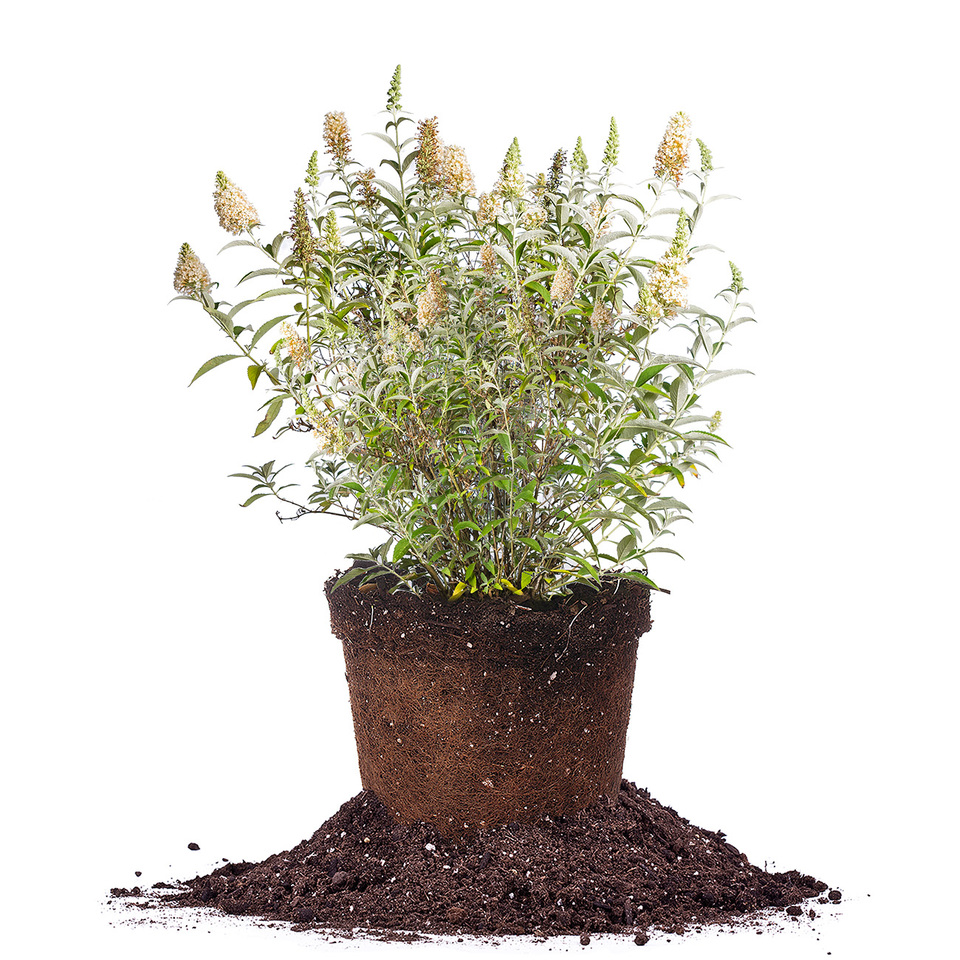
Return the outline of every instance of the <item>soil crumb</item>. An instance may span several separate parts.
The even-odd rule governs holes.
[[[640,945],[654,929],[678,934],[707,925],[749,923],[762,908],[780,908],[794,920],[803,912],[797,906],[812,897],[826,903],[825,890],[834,902],[841,895],[822,881],[794,870],[776,874],[754,866],[722,833],[699,828],[625,779],[616,798],[605,798],[576,815],[476,831],[465,838],[447,839],[427,824],[398,825],[373,793],[365,790],[347,802],[307,840],[260,863],[231,862],[157,897],[169,906],[213,907],[227,914],[286,921],[296,929],[322,929],[409,938],[411,934],[530,935],[546,937],[605,933],[633,934]],[[134,892],[115,887],[113,896],[132,896]]]

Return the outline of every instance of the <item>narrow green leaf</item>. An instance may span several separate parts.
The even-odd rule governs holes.
[[[641,371],[633,382],[635,387],[643,385],[667,368],[671,364],[665,363],[660,364],[655,364]]]
[[[258,328],[251,341],[251,347],[255,345],[263,336],[279,323],[287,319],[293,315],[282,315],[267,321]]]
[[[192,385],[197,379],[216,367],[232,359],[238,358],[243,355],[221,355],[212,358],[202,365],[193,377],[188,385]]]
[[[268,429],[276,419],[280,412],[283,402],[283,398],[277,397],[269,405],[263,419],[257,426],[255,430],[254,436],[258,436]]]

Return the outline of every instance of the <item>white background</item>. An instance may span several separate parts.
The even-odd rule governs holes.
[[[742,200],[711,207],[702,238],[721,244],[742,269],[762,323],[738,330],[730,361],[757,373],[716,387],[731,448],[716,471],[684,492],[697,511],[676,542],[687,560],[663,559],[652,572],[673,593],[655,599],[655,628],[642,642],[625,774],[697,824],[722,830],[756,862],[809,871],[846,891],[840,915],[812,929],[654,941],[654,955],[769,957],[949,956],[938,937],[955,914],[955,578],[956,162],[955,14],[938,4],[820,3],[399,4],[167,3],[157,6],[51,3],[7,12],[4,25],[3,286],[4,799],[4,939],[18,942],[17,957],[289,956],[425,949],[326,941],[220,924],[194,930],[123,928],[100,904],[108,887],[196,874],[223,857],[256,860],[305,838],[359,788],[340,652],[329,631],[321,583],[371,536],[323,516],[280,525],[270,509],[237,509],[248,488],[227,473],[296,450],[251,437],[258,403],[237,364],[185,388],[198,365],[226,347],[204,314],[181,301],[167,306],[178,246],[187,239],[228,291],[243,262],[217,225],[210,196],[218,168],[244,187],[273,233],[286,227],[291,198],[330,109],[347,112],[360,158],[370,155],[393,66],[403,63],[403,105],[418,117],[438,115],[445,140],[466,146],[479,187],[488,189],[512,136],[519,135],[526,170],[545,169],[554,150],[582,136],[590,159],[600,159],[611,113],[618,118],[624,176],[645,178],[668,116],[683,108],[715,155],[715,187]]]

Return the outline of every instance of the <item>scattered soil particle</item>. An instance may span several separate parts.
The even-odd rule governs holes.
[[[194,851],[199,851],[200,849],[199,845],[195,842],[191,842],[187,845],[189,850]]]
[[[141,888],[137,885],[132,888],[117,887],[110,890],[111,896],[118,897],[137,897],[141,896],[142,892]]]
[[[748,923],[756,912],[766,907],[791,908],[828,890],[828,884],[794,870],[775,874],[754,866],[719,833],[697,827],[625,779],[616,798],[604,798],[576,815],[482,830],[462,838],[446,838],[424,823],[398,825],[373,793],[365,790],[344,804],[311,838],[260,863],[229,863],[158,896],[168,906],[211,906],[227,914],[286,921],[299,930],[315,928],[397,939],[424,934],[481,935],[580,935],[583,943],[597,933],[631,933],[642,947],[653,929],[679,934],[711,924]],[[139,895],[116,887],[113,896]]]

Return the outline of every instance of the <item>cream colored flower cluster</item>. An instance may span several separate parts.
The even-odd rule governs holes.
[[[180,249],[174,275],[174,288],[178,293],[199,300],[203,292],[209,289],[212,281],[207,269],[188,243],[184,243]]]
[[[425,290],[418,295],[416,299],[418,321],[424,328],[428,328],[441,318],[446,311],[448,298],[442,284],[439,272],[434,270],[430,274]]]
[[[326,412],[321,412],[313,398],[304,391],[298,395],[298,399],[303,407],[307,417],[313,428],[313,436],[318,442],[318,453],[325,453],[335,456],[343,456],[349,451],[350,441],[335,417]]]
[[[645,285],[640,289],[638,302],[636,308],[636,312],[639,316],[652,323],[654,323],[665,316],[663,305],[654,297],[649,285]]]
[[[670,120],[655,158],[654,176],[663,179],[672,179],[678,186],[687,165],[690,140],[690,120],[682,111],[675,114]]]
[[[613,326],[613,316],[609,307],[603,300],[597,300],[592,311],[590,323],[592,329],[599,333],[607,332]]]
[[[673,242],[664,255],[651,271],[649,289],[654,300],[662,307],[663,315],[670,316],[686,308],[688,279],[684,272],[689,258],[688,253],[689,229],[686,212],[681,209]]]
[[[445,147],[443,162],[443,178],[444,190],[447,195],[452,197],[472,193],[475,187],[472,173],[464,148],[455,145]]]
[[[474,192],[474,179],[464,148],[457,145],[445,145],[439,133],[437,118],[434,117],[418,122],[418,136],[419,148],[416,163],[418,179],[425,187],[442,191],[446,196],[455,197]]]
[[[498,258],[493,246],[488,242],[481,247],[480,254],[481,267],[485,276],[490,277],[495,276],[499,269]]]
[[[495,193],[482,193],[479,198],[477,217],[478,226],[482,227],[493,223],[501,212],[502,210],[500,199]]]
[[[321,414],[317,420],[313,420],[314,426],[313,436],[318,442],[318,451],[336,456],[342,456],[348,452],[350,446],[349,441],[341,426],[332,416]]]
[[[283,325],[284,341],[284,345],[288,354],[294,361],[299,369],[303,369],[309,361],[309,348],[306,342],[297,332],[291,324],[286,323]]]
[[[238,235],[260,223],[257,212],[242,190],[226,177],[222,170],[216,173],[216,188],[214,192],[215,208],[221,227],[233,234]]]
[[[386,307],[386,336],[377,336],[381,351],[381,357],[385,364],[393,364],[399,362],[412,351],[421,352],[424,348],[424,342],[418,330],[409,326],[406,322],[397,316],[391,308]]]
[[[523,224],[526,229],[537,229],[541,227],[546,223],[548,215],[546,210],[540,203],[534,203],[526,207],[523,216]]]
[[[656,265],[651,272],[650,281],[650,289],[653,296],[663,307],[668,315],[684,309],[687,304],[688,277],[682,272],[687,260],[686,256],[679,256],[675,254],[666,254]]]
[[[561,258],[550,288],[550,296],[554,304],[562,305],[572,300],[576,293],[576,277],[566,258]]]
[[[588,226],[591,232],[597,237],[602,236],[608,232],[610,227],[610,222],[609,218],[610,210],[610,206],[609,201],[604,201],[603,206],[597,201],[593,201],[589,208],[589,219]]]
[[[513,168],[502,171],[494,189],[495,194],[505,199],[519,199],[523,194],[525,187],[525,180],[521,170]]]
[[[336,163],[342,167],[350,159],[351,138],[345,114],[340,110],[326,113],[324,121],[323,137],[325,145],[325,152],[333,157]]]

